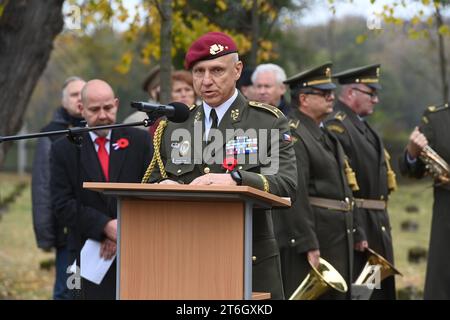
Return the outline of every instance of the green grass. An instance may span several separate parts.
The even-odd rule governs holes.
[[[408,250],[415,247],[421,247],[428,250],[432,211],[433,196],[432,193],[431,180],[422,181],[407,185],[400,185],[399,189],[391,195],[389,206],[389,210],[392,227],[392,231],[394,247],[395,263],[396,268],[403,274],[403,277],[396,276],[397,288],[403,288],[411,286],[422,292],[424,287],[424,281],[426,266],[426,262],[423,261],[417,264],[408,262]],[[401,230],[401,223],[406,220],[411,220],[418,223],[419,227],[417,232],[407,232]],[[416,206],[419,211],[412,213],[408,213],[406,207],[411,205]]]
[[[40,269],[40,264],[54,257],[54,253],[45,253],[36,247],[36,243],[32,226],[30,188],[30,177],[20,178],[14,175],[0,173],[0,196],[5,196],[14,189],[16,185],[22,181],[27,181],[27,187],[9,208],[0,221],[0,299],[51,299],[54,276],[54,268],[48,271]],[[399,190],[392,194],[389,204],[389,210],[391,219],[395,256],[395,266],[403,273],[403,277],[396,276],[397,288],[414,287],[419,291],[423,291],[426,263],[412,264],[408,262],[408,249],[418,246],[428,249],[432,202],[432,191],[430,180],[407,185],[400,185]],[[420,224],[417,233],[401,231],[401,223],[408,219]],[[408,213],[405,208],[410,205],[416,205],[419,211],[415,213]]]
[[[14,175],[0,173],[0,195],[4,197],[19,183],[23,181],[27,182],[27,186],[21,194],[16,198],[14,203],[10,205],[0,221],[0,299],[50,299],[52,294],[52,290],[54,275],[54,268],[47,270],[40,270],[40,263],[54,258],[54,253],[45,253],[41,250],[37,248],[32,225],[30,185],[30,179],[26,177],[21,179]]]

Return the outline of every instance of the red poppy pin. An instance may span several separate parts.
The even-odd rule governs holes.
[[[120,139],[116,141],[117,142],[112,145],[114,149],[114,150],[123,149],[127,148],[129,146],[129,142],[128,139],[124,138],[120,138]]]
[[[237,163],[237,159],[236,159],[233,157],[226,157],[223,162],[222,167],[228,171],[225,172],[230,172],[236,167]]]

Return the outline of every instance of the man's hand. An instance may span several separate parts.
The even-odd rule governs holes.
[[[407,147],[407,151],[411,159],[416,159],[420,154],[423,148],[428,145],[428,142],[425,136],[419,131],[418,127],[415,127],[414,131],[411,133]]]
[[[308,260],[311,264],[312,265],[316,268],[318,268],[320,263],[319,259],[320,257],[320,250],[316,249],[318,250],[312,250],[307,252],[307,256]]]
[[[189,184],[194,185],[222,185],[235,186],[237,185],[235,181],[234,181],[229,173],[217,174],[213,173],[209,173],[196,178]]]
[[[100,256],[106,260],[109,260],[113,258],[113,257],[116,253],[117,247],[116,242],[113,241],[107,238],[101,242],[100,255]]]
[[[365,241],[361,241],[354,244],[354,248],[357,252],[358,251],[362,252],[366,250],[367,247],[368,249],[368,242],[364,240]]]
[[[177,182],[169,179],[165,179],[167,180],[164,180],[158,183],[158,184],[165,185],[176,185],[181,184]]]
[[[108,238],[114,242],[118,241],[117,240],[117,219],[113,219],[108,222],[104,228],[104,232],[107,237]]]

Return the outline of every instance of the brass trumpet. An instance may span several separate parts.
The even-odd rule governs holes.
[[[444,184],[450,183],[450,167],[448,163],[434,151],[431,147],[427,145],[427,146],[423,148],[419,157],[424,163],[428,172],[434,178],[440,180]]]
[[[334,267],[322,258],[319,258],[319,266],[317,269],[310,264],[312,269],[288,300],[312,300],[316,299],[330,289],[333,289],[343,293],[347,292],[348,288],[345,280]]]
[[[369,280],[373,278],[374,269],[373,266],[380,266],[380,276],[379,280],[380,282],[386,278],[393,275],[398,275],[402,276],[402,274],[390,263],[383,257],[370,248],[366,248],[369,254],[368,260],[361,273],[355,282],[355,284],[359,285],[372,284]]]

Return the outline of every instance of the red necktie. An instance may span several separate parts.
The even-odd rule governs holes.
[[[109,181],[109,176],[108,172],[109,168],[109,155],[106,149],[105,144],[107,141],[106,137],[97,137],[95,141],[95,142],[98,146],[98,152],[97,150],[99,160],[103,171],[104,175],[106,181]]]

